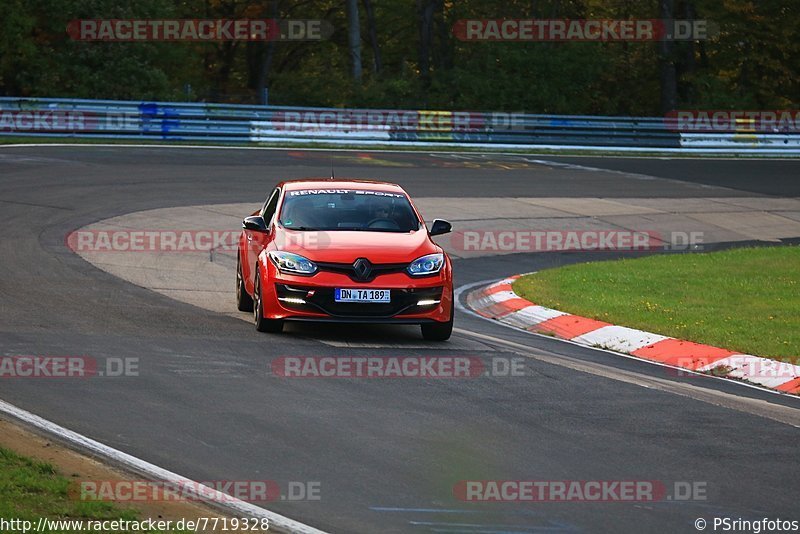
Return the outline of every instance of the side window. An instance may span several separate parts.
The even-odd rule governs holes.
[[[280,195],[280,190],[276,188],[270,197],[265,204],[262,212],[262,216],[267,224],[268,225],[270,224],[271,220],[275,213]]]

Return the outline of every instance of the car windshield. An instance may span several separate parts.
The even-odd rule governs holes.
[[[405,194],[380,191],[338,189],[324,190],[310,190],[288,191],[280,213],[279,223],[287,229],[302,230],[340,230],[398,232],[406,233],[420,229],[420,222]]]

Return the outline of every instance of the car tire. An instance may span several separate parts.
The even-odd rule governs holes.
[[[253,312],[254,303],[252,297],[246,292],[242,275],[240,256],[237,253],[236,291],[236,296],[237,310],[245,312]]]
[[[454,321],[454,306],[455,308],[452,292],[451,295],[451,311],[449,321],[442,323],[437,322],[433,323],[422,324],[421,329],[422,335],[425,340],[432,341],[446,341],[451,337]]]
[[[260,276],[257,264],[255,274],[254,297],[254,304],[253,308],[254,314],[254,322],[257,332],[278,333],[282,332],[283,326],[283,320],[279,319],[268,319],[263,317],[263,303],[261,289]]]

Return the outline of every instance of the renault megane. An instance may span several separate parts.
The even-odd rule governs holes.
[[[451,226],[446,220],[434,219],[429,230],[405,191],[398,185],[375,181],[314,179],[281,182],[273,191],[259,211],[244,219],[237,256],[236,297],[239,311],[253,311],[256,329],[263,332],[281,332],[285,321],[318,321],[358,323],[420,324],[424,339],[442,341],[450,337],[453,326],[453,285],[451,260],[430,237],[450,232]]]

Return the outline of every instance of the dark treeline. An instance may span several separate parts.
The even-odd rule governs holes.
[[[269,103],[287,105],[527,111],[538,113],[657,115],[669,109],[797,109],[800,99],[800,1],[791,0],[238,0],[0,0],[0,95],[171,100],[258,103],[267,87]],[[331,38],[320,42],[83,42],[70,39],[65,29],[69,20],[92,18],[139,19],[145,18],[240,19],[244,18],[325,19],[335,28]],[[659,19],[664,17],[708,19],[719,25],[722,33],[710,40],[666,43],[644,42],[466,42],[455,39],[452,29],[457,20],[482,18]]]

